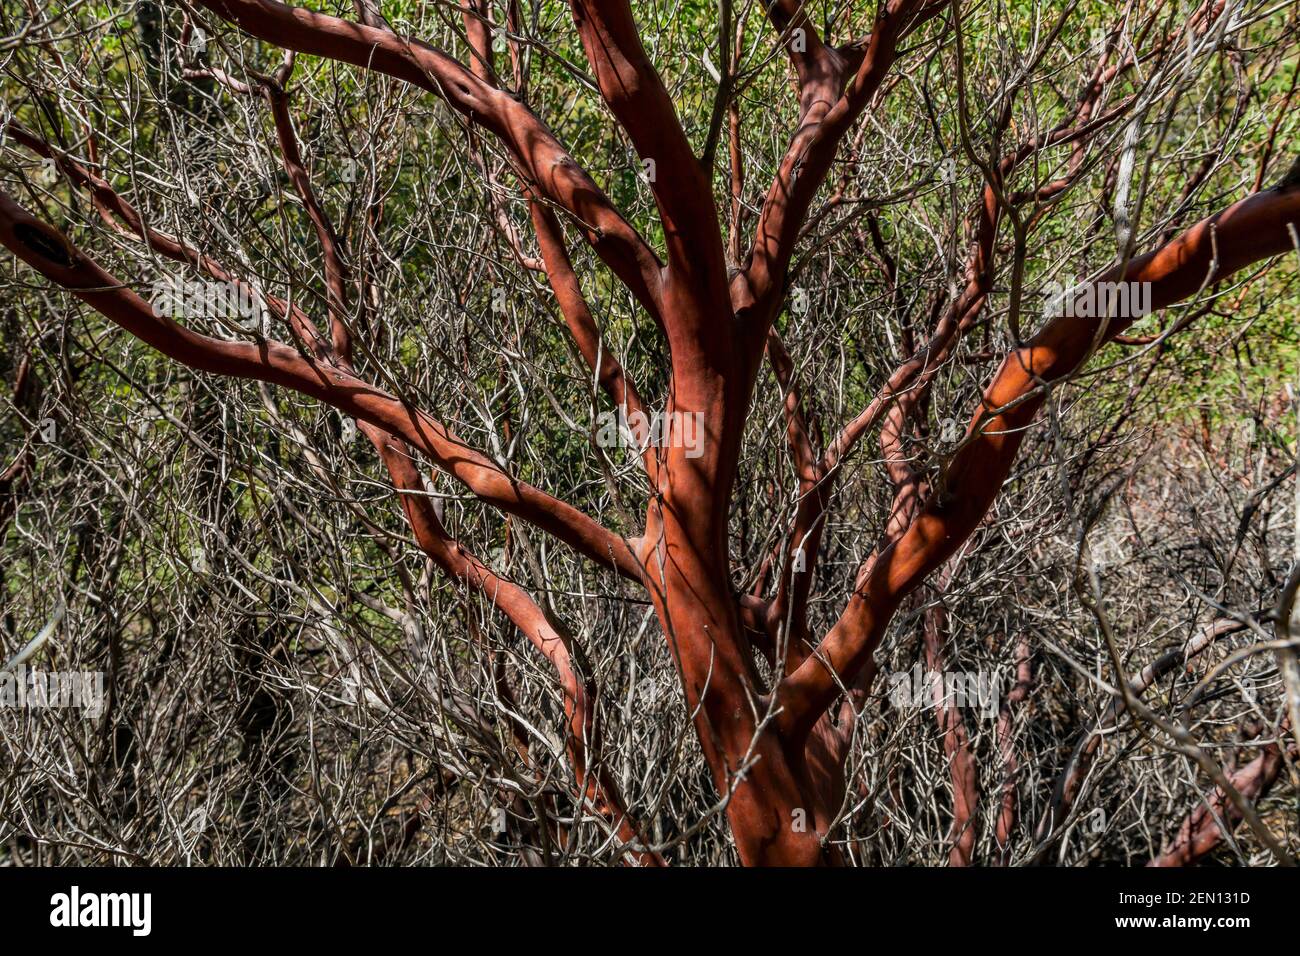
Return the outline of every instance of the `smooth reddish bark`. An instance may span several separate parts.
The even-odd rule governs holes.
[[[843,792],[844,735],[829,724],[832,711],[853,717],[843,690],[870,687],[873,654],[897,608],[973,533],[995,499],[1052,383],[1067,379],[1129,322],[1057,318],[1007,356],[971,420],[966,439],[935,488],[898,473],[895,521],[881,550],[861,569],[841,618],[817,643],[802,622],[808,583],[782,572],[775,607],[734,593],[728,547],[728,522],[745,424],[765,351],[787,395],[787,427],[804,488],[823,481],[852,443],[897,403],[900,388],[932,370],[990,293],[999,209],[993,189],[985,192],[969,286],[943,319],[930,351],[913,358],[879,398],[816,460],[785,351],[772,333],[799,233],[848,131],[881,88],[904,37],[948,4],[889,0],[868,39],[840,50],[823,44],[797,4],[776,3],[769,10],[779,30],[805,29],[810,42],[791,56],[800,94],[800,122],[758,217],[752,246],[731,276],[709,175],[696,161],[663,83],[645,55],[627,2],[572,2],[575,23],[605,104],[658,174],[651,186],[665,235],[668,262],[664,265],[549,130],[521,101],[496,86],[482,3],[467,15],[471,42],[479,53],[469,68],[418,39],[400,37],[366,6],[358,24],[267,0],[201,0],[198,4],[262,41],[393,75],[439,97],[502,142],[531,204],[541,263],[579,350],[616,403],[640,406],[641,398],[617,361],[605,353],[565,248],[556,207],[663,329],[671,352],[671,381],[664,411],[703,415],[703,453],[694,458],[679,444],[654,451],[646,464],[654,486],[641,538],[627,542],[581,511],[507,474],[487,456],[466,446],[437,419],[358,377],[348,363],[350,341],[341,322],[346,284],[328,220],[308,202],[325,260],[333,334],[311,359],[286,343],[215,340],[152,313],[145,300],[7,197],[0,194],[0,240],[23,261],[159,351],[197,370],[276,383],[329,403],[364,423],[400,491],[418,487],[406,446],[418,450],[490,505],[517,516],[646,587],[677,667],[699,741],[726,809],[739,856],[745,864],[811,865],[840,859],[826,838]],[[1248,197],[1099,280],[1150,282],[1154,308],[1168,307],[1252,264],[1289,250],[1300,213],[1300,189],[1294,184]],[[404,508],[421,545],[446,572],[487,594],[555,666],[564,691],[571,741],[594,740],[588,687],[575,671],[567,640],[527,596],[450,541],[423,497],[403,495]],[[585,750],[569,748],[581,792],[634,841],[639,831]],[[792,652],[770,692],[759,678],[752,640],[773,640],[790,601],[798,608]],[[271,96],[287,169],[300,194],[311,196],[281,101]],[[808,494],[796,530],[815,561],[826,494]],[[970,860],[965,833],[975,807],[962,806],[958,853]],[[1092,112],[1083,108],[1054,142],[1079,134]],[[106,209],[128,216],[108,190],[87,181]],[[973,768],[963,764],[959,790],[968,804],[973,798]],[[957,727],[944,724],[955,757],[963,750]],[[292,328],[310,339],[306,317],[287,316]],[[902,434],[897,421],[886,428],[885,443]]]

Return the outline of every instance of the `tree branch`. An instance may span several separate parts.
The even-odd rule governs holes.
[[[1012,466],[1023,437],[1043,400],[1048,386],[1073,375],[1101,343],[1126,329],[1133,319],[1093,319],[1055,318],[1023,346],[1012,351],[988,388],[972,420],[963,443],[921,514],[899,541],[880,556],[860,577],[843,614],[818,646],[817,651],[774,691],[785,709],[787,730],[803,737],[835,698],[842,683],[851,682],[873,652],[899,603],[968,538],[990,507]],[[1289,186],[1255,194],[1192,227],[1166,246],[1132,260],[1122,272],[1114,268],[1097,281],[1150,282],[1153,309],[1164,309],[1255,262],[1281,254],[1292,246],[1288,228],[1300,219],[1300,188]]]

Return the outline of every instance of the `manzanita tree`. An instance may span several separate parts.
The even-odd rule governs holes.
[[[952,655],[942,595],[982,549],[1030,550],[1041,534],[987,538],[1023,447],[1063,476],[1050,493],[1082,497],[1063,414],[1071,383],[1089,367],[1129,368],[1133,401],[1203,317],[1242,307],[1242,279],[1297,248],[1300,183],[1286,153],[1295,84],[1296,6],[1239,0],[1108,4],[899,0],[845,5],[738,1],[637,9],[625,0],[524,3],[289,5],[271,0],[181,0],[166,4],[8,5],[6,151],[26,159],[8,172],[0,202],[0,242],[35,275],[173,361],[208,376],[253,380],[339,410],[373,446],[373,460],[336,434],[346,467],[316,452],[313,475],[380,461],[418,548],[466,601],[495,610],[547,661],[562,698],[564,783],[551,779],[507,659],[490,656],[498,723],[444,687],[436,692],[446,721],[517,741],[515,794],[567,790],[577,819],[536,808],[532,844],[563,843],[585,817],[610,837],[603,854],[647,866],[671,860],[695,824],[655,822],[668,810],[637,787],[636,723],[617,703],[638,696],[639,677],[615,666],[649,632],[672,667],[713,791],[702,817],[723,813],[741,863],[810,865],[863,859],[851,821],[904,786],[894,771],[864,783],[864,716],[882,705],[878,652],[898,629],[922,634],[930,670]],[[992,835],[987,862],[1009,862],[1016,833],[1045,855],[1068,821],[1099,740],[1123,718],[1142,722],[1212,790],[1216,822],[1190,817],[1167,849],[1176,863],[1197,859],[1240,819],[1263,852],[1288,862],[1293,849],[1255,806],[1284,763],[1297,686],[1274,697],[1271,752],[1241,769],[1211,754],[1182,721],[1148,709],[1140,694],[1189,658],[1180,650],[1132,671],[1086,544],[1092,520],[1078,517],[1080,559],[1071,578],[1091,626],[1103,713],[1022,821],[1013,726],[1035,683],[1030,657],[1047,651],[1028,633],[998,645],[1007,681],[994,742],[1002,788],[989,793],[959,708],[939,707],[949,862],[973,863],[982,826]],[[399,153],[410,136],[435,138],[476,177],[474,208],[453,207]],[[273,160],[260,176],[231,173],[196,199],[183,171],[212,163],[220,136]],[[185,310],[185,288],[159,276],[180,276],[257,306],[253,323],[211,322],[211,298]],[[1085,469],[1134,409],[1099,404],[1100,425],[1077,445]],[[274,394],[252,425],[309,441]],[[565,616],[608,613],[611,600],[653,611],[593,628]],[[449,308],[473,313],[474,336],[439,338]],[[137,36],[143,57],[82,44],[119,34]],[[1197,645],[1260,625],[1225,617]],[[472,617],[411,625],[418,641],[433,627],[482,627]],[[1156,333],[1129,328],[1185,302]],[[1243,177],[1232,156],[1245,141],[1255,166]],[[361,91],[331,105],[321,85]],[[351,602],[391,611],[364,587]],[[140,148],[147,122],[159,157]],[[517,319],[525,307],[559,322]],[[444,221],[446,236],[413,234]]]

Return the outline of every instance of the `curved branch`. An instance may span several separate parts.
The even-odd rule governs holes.
[[[706,171],[696,159],[666,88],[644,51],[631,9],[626,0],[571,0],[572,13],[587,58],[604,101],[629,136],[639,157],[654,162],[650,185],[662,220],[670,270],[698,288],[720,283],[725,270],[722,239],[712,189]],[[725,299],[725,290],[718,288],[719,295]]]
[[[392,32],[268,0],[196,0],[201,5],[255,38],[289,49],[379,71],[437,95],[472,122],[494,134],[507,149],[522,176],[541,195],[573,216],[591,246],[655,319],[661,319],[661,267],[652,250],[539,118],[513,96],[496,88],[441,51],[419,40],[399,37]]]
[[[861,574],[846,609],[809,659],[779,685],[775,693],[785,709],[786,728],[805,737],[819,716],[864,666],[901,601],[971,535],[995,499],[1012,466],[1025,433],[1045,397],[1046,385],[1071,377],[1100,345],[1129,326],[1133,319],[1083,319],[1062,317],[1051,321],[1023,346],[1011,352],[988,388],[968,428],[967,435],[921,514],[903,537]],[[1165,308],[1254,263],[1291,249],[1290,229],[1300,220],[1300,184],[1285,184],[1247,198],[1194,226],[1166,246],[1132,260],[1122,272],[1114,268],[1097,281],[1151,282],[1151,301],[1154,309]]]
[[[838,152],[841,141],[879,87],[896,58],[898,41],[925,18],[926,6],[923,0],[889,0],[869,39],[859,67],[842,94],[832,104],[825,101],[824,81],[818,86],[764,201],[747,265],[731,283],[731,302],[753,337],[751,345],[755,357],[759,354],[777,307],[785,292],[786,273],[805,217]]]
[[[581,799],[597,813],[611,821],[623,843],[647,845],[648,840],[630,816],[611,775],[601,761],[589,762],[588,754],[600,754],[600,735],[594,708],[594,686],[590,679],[583,679],[571,653],[572,638],[555,624],[522,588],[502,578],[452,538],[443,527],[429,498],[423,494],[423,480],[405,443],[374,426],[362,422],[361,428],[377,449],[399,493],[409,523],[420,546],[444,572],[483,593],[553,665],[560,680],[568,726],[565,746]],[[663,857],[652,851],[629,849],[629,857],[640,865],[663,866]]]
[[[164,316],[157,316],[147,302],[70,243],[61,233],[30,215],[6,194],[0,191],[0,242],[42,275],[72,292],[125,330],[170,357],[194,369],[285,386],[326,403],[405,439],[485,501],[538,526],[592,559],[613,567],[629,577],[640,581],[640,566],[627,542],[575,508],[506,473],[496,462],[464,443],[442,423],[404,401],[338,367],[326,365],[282,343],[267,341],[252,343],[222,340],[195,332]]]

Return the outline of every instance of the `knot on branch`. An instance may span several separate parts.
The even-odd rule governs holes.
[[[43,258],[65,268],[72,266],[72,255],[65,241],[58,234],[34,224],[19,222],[13,226],[15,236],[23,245]]]

